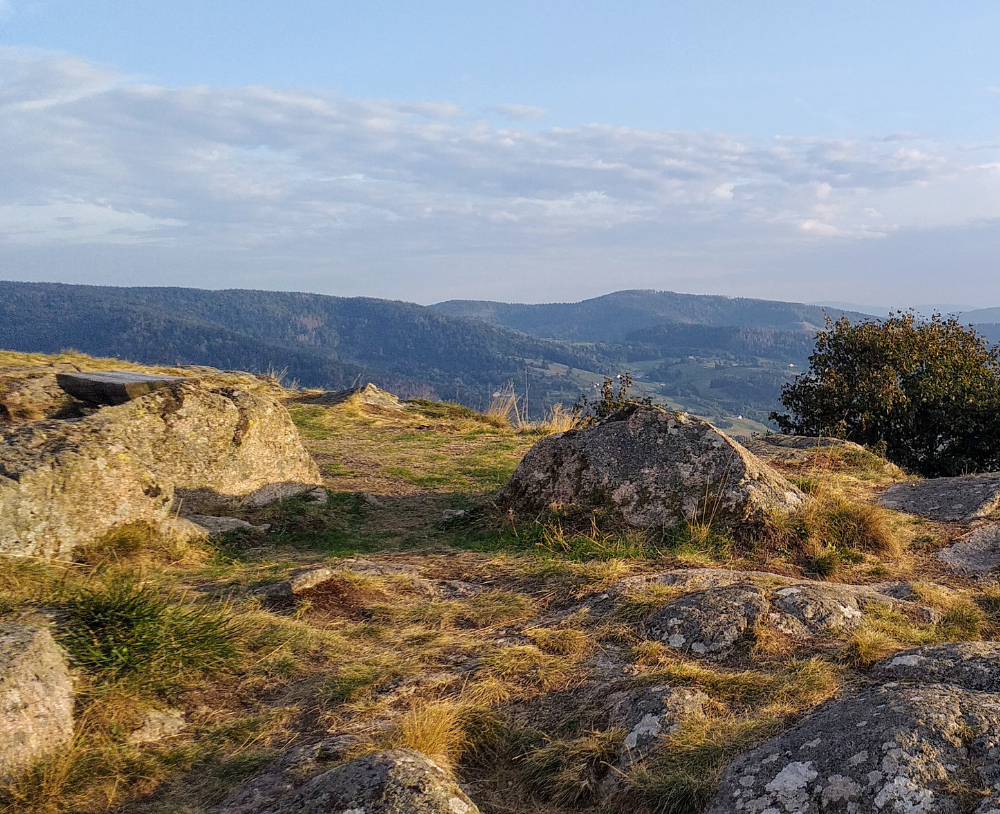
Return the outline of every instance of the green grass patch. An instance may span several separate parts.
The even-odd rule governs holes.
[[[65,603],[67,618],[60,632],[61,642],[76,663],[103,684],[115,684],[129,679],[143,688],[162,691],[178,687],[201,673],[233,666],[240,656],[236,643],[240,632],[225,608],[186,602],[124,577],[117,577],[106,586],[78,592]]]

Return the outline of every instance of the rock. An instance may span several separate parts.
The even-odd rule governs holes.
[[[479,810],[458,785],[435,763],[420,753],[407,749],[397,749],[355,759],[316,776],[297,789],[262,807],[250,809],[223,805],[218,811],[222,814],[339,814],[478,814]]]
[[[331,765],[343,760],[349,750],[359,739],[348,735],[341,735],[310,744],[296,746],[286,750],[265,766],[262,771],[232,791],[221,805],[211,810],[219,814],[262,814],[267,811],[282,798]]]
[[[159,710],[154,709],[146,712],[140,727],[128,736],[128,743],[135,745],[156,742],[177,734],[186,727],[186,721],[183,712],[177,709]]]
[[[668,527],[689,521],[739,522],[765,512],[789,512],[806,500],[802,493],[733,440],[701,419],[653,407],[630,406],[592,427],[553,435],[538,442],[526,455],[498,497],[498,504],[523,516],[535,516],[553,506],[578,506],[589,510],[608,509],[630,526],[648,528]]]
[[[313,589],[334,578],[337,574],[333,569],[323,566],[304,569],[293,572],[289,580],[265,587],[262,591],[267,598],[275,600],[290,599],[306,591]]]
[[[47,628],[35,625],[7,623],[0,625],[0,779],[10,777],[34,762],[51,754],[70,742],[73,732],[73,693],[72,680],[65,656]]]
[[[627,731],[618,768],[623,771],[633,764],[642,760],[659,742],[660,736],[672,733],[685,721],[691,718],[703,716],[705,707],[711,699],[698,689],[657,686],[648,689],[637,696],[623,693],[612,701],[612,722]]]
[[[937,552],[937,557],[959,572],[979,575],[988,573],[1000,566],[1000,524],[981,525],[951,545]]]
[[[928,646],[896,654],[873,669],[872,674],[876,679],[887,681],[904,681],[924,683],[944,683],[966,689],[990,693],[1000,693],[1000,642],[968,642]]]
[[[307,500],[321,506],[326,506],[329,502],[329,494],[325,488],[321,487],[316,488],[308,491],[305,496]]]
[[[857,626],[864,619],[864,608],[876,604],[889,608],[895,601],[874,592],[858,590],[853,586],[844,586],[814,583],[797,585],[778,589],[775,593],[773,603],[778,612],[771,617],[778,628],[795,635],[814,635],[830,631],[850,629]]]
[[[9,423],[27,421],[34,421],[49,417],[53,417],[65,410],[72,400],[57,384],[55,377],[47,368],[33,366],[8,368],[0,374],[0,423]]]
[[[119,370],[87,373],[56,373],[56,380],[60,388],[73,397],[93,405],[118,405],[178,382],[186,380],[180,377],[172,377]]]
[[[442,520],[445,521],[453,520],[464,516],[467,514],[466,510],[456,509],[447,509],[442,512]]]
[[[957,477],[939,478],[893,484],[880,495],[880,503],[887,508],[944,522],[970,522],[988,517],[1000,509],[1000,473],[995,472]]]
[[[359,497],[367,504],[373,507],[377,507],[381,505],[381,501],[375,496],[371,494],[365,493],[359,493]]]
[[[249,530],[263,533],[270,529],[270,524],[255,525],[238,518],[206,515],[186,515],[185,519],[203,529],[211,536],[221,535],[236,530]]]
[[[723,588],[714,588],[686,595],[668,604],[653,614],[644,624],[647,638],[656,639],[675,649],[716,657],[724,657],[732,652],[737,643],[754,627],[768,608],[765,592],[750,582]]]
[[[406,409],[403,403],[397,396],[382,390],[371,383],[362,386],[336,391],[326,391],[318,395],[311,394],[302,399],[308,403],[321,404],[330,406],[343,403],[349,400],[359,403],[399,410]]]
[[[853,442],[835,438],[770,434],[754,437],[745,445],[753,454],[770,463],[799,464],[807,462],[812,456],[815,450],[823,448],[845,448],[861,453],[865,452],[865,448]]]
[[[821,812],[923,812],[927,814],[958,814],[969,809],[954,794],[953,779],[969,777],[976,786],[1000,775],[1000,696],[937,683],[918,687],[889,684],[850,692],[846,697],[826,703],[789,730],[744,754],[726,768],[708,814],[774,813],[817,814]]]
[[[723,587],[749,582],[765,585],[785,585],[800,584],[802,580],[768,572],[754,571],[741,571],[717,568],[678,568],[662,572],[635,575],[624,578],[618,582],[619,586],[630,588],[639,588],[657,585],[675,587],[688,591],[693,591]]]
[[[0,426],[0,554],[66,558],[73,549],[127,523],[145,523],[158,528],[175,514],[177,502],[188,511],[207,514],[218,504],[253,503],[313,488],[320,482],[319,470],[302,445],[286,410],[269,396],[227,388],[211,389],[182,381],[123,404],[105,408],[76,420],[51,420]]]

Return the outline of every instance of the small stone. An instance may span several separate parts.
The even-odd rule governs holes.
[[[321,487],[318,487],[305,493],[305,496],[308,501],[324,507],[329,503],[329,494],[325,488]]]
[[[455,509],[447,509],[442,512],[442,520],[446,521],[462,517],[467,514],[467,510]]]
[[[270,524],[255,525],[237,518],[205,515],[189,515],[184,518],[208,532],[212,536],[220,535],[237,530],[249,530],[264,533],[270,529]]]
[[[177,734],[186,727],[186,721],[183,712],[177,709],[159,710],[154,709],[146,712],[141,726],[129,735],[128,743],[135,745],[156,742]]]
[[[381,505],[381,501],[374,495],[366,493],[360,493],[359,496],[362,501],[373,507],[377,507]]]

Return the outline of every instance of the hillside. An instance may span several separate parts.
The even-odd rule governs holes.
[[[205,370],[131,366],[145,372],[198,377],[207,387],[244,389],[282,404],[323,478],[321,498],[303,494],[266,505],[230,504],[211,519],[230,528],[181,542],[140,524],[127,525],[57,559],[0,556],[0,626],[39,627],[73,658],[74,738],[22,774],[0,781],[0,809],[7,814],[287,814],[330,809],[308,782],[369,756],[407,748],[431,756],[465,792],[431,811],[491,814],[727,814],[738,792],[769,802],[783,791],[774,776],[802,778],[817,798],[825,788],[857,790],[859,811],[876,811],[869,799],[901,788],[970,812],[991,793],[974,767],[992,758],[1000,681],[1000,598],[995,583],[955,567],[970,530],[995,528],[995,519],[928,516],[908,498],[935,482],[912,479],[866,449],[812,439],[762,439],[752,448],[787,489],[811,496],[794,514],[743,530],[700,519],[674,528],[626,528],[598,515],[522,518],[497,510],[493,498],[534,445],[550,436],[553,426],[516,427],[453,404],[325,401],[322,393],[284,390],[273,379]],[[67,423],[45,386],[57,370],[107,370],[114,360],[0,353],[0,397],[20,399],[0,428],[8,440],[48,437],[112,411],[146,422],[147,410],[106,406]],[[685,647],[685,635],[656,632],[682,619],[720,647]],[[923,749],[917,764],[885,755],[890,747]],[[6,446],[4,463],[21,466],[30,451]]]
[[[527,306],[492,303],[446,303],[432,307],[385,300],[246,290],[215,291],[171,288],[127,288],[0,282],[0,347],[27,352],[57,352],[65,348],[152,364],[196,364],[228,369],[284,372],[285,379],[306,386],[341,389],[365,379],[399,395],[449,399],[481,410],[499,390],[512,383],[532,418],[540,418],[557,403],[569,406],[583,394],[592,394],[603,378],[629,368],[641,395],[709,418],[741,435],[763,430],[778,401],[781,386],[806,368],[817,324],[823,323],[824,309],[809,305],[659,292],[625,291],[575,304]],[[993,341],[1000,339],[998,325],[980,326]]]
[[[619,363],[613,356],[529,336],[507,329],[452,317],[418,305],[382,300],[261,291],[212,291],[172,288],[127,288],[0,282],[0,347],[27,352],[57,352],[68,347],[96,355],[115,356],[152,364],[201,364],[263,372],[275,369],[303,385],[339,389],[363,378],[402,395],[433,395],[479,406],[489,403],[493,391],[509,381],[524,382],[526,367],[544,367],[542,360],[597,372],[611,372]],[[557,377],[529,370],[529,383],[539,384],[539,410],[545,393],[560,401]],[[578,390],[570,383],[565,385],[572,400]]]

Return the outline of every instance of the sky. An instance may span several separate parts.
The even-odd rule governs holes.
[[[962,2],[594,2],[590,0],[364,2],[0,0],[0,278],[104,284],[266,288],[435,302],[453,298],[567,302],[626,288],[899,306],[937,302],[984,308],[1000,301],[1000,2]]]

